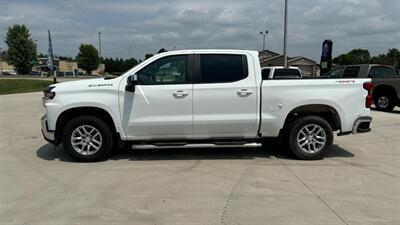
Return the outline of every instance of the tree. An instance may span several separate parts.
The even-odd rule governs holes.
[[[7,61],[7,52],[6,51],[2,51],[1,53],[0,51],[0,57],[1,61]]]
[[[400,51],[397,49],[393,48],[388,50],[387,54],[381,54],[377,56],[372,57],[371,62],[371,63],[376,64],[383,64],[387,65],[394,66],[396,70],[398,70],[400,65]]]
[[[92,71],[97,69],[98,68],[100,63],[99,56],[97,49],[92,45],[86,44],[82,44],[79,48],[79,53],[76,58],[77,63],[79,67],[86,71],[90,75]]]
[[[340,55],[337,57],[333,59],[333,63],[337,65],[341,65],[360,64],[366,64],[370,63],[371,59],[371,57],[369,51],[366,49],[353,49],[353,50],[345,54]]]
[[[72,57],[66,56],[57,56],[54,58],[58,58],[59,60],[70,61],[74,61]]]
[[[37,60],[36,55],[37,47],[33,40],[32,41],[31,35],[28,29],[25,25],[20,25],[16,24],[11,27],[9,27],[6,35],[5,42],[8,46],[7,55],[7,61],[12,65],[13,65],[19,74],[29,74],[32,64]]]
[[[157,54],[165,52],[166,52],[168,51],[164,48],[161,48],[157,53]]]
[[[145,54],[145,59],[147,59],[153,56],[154,55],[150,53],[146,53],[148,54]]]
[[[138,64],[138,62],[135,58],[132,58],[125,60],[124,71],[127,71],[132,68]]]
[[[47,58],[47,54],[39,53],[38,52],[37,58]]]

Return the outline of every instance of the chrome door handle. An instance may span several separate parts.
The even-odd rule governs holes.
[[[254,93],[252,92],[254,91],[250,91],[246,89],[242,89],[238,91],[237,90],[237,94],[240,96],[248,96]]]
[[[180,91],[175,91],[173,94],[174,97],[178,98],[182,98],[187,96],[188,95],[190,94],[188,92],[179,90]]]

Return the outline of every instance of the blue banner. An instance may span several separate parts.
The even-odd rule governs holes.
[[[54,72],[55,68],[54,63],[53,53],[51,37],[49,29],[48,31],[48,37],[49,43],[47,56],[46,63],[51,72]]]

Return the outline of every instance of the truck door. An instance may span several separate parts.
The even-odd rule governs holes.
[[[149,64],[136,73],[139,84],[135,86],[135,92],[123,91],[123,102],[121,105],[122,123],[129,139],[157,139],[181,137],[189,137],[193,135],[192,116],[192,89],[193,55],[174,55],[161,58]]]
[[[197,54],[195,57],[194,67],[193,102],[193,119],[194,135],[198,137],[233,137],[256,136],[258,128],[257,123],[257,108],[257,89],[254,75],[254,71],[249,71],[248,62],[248,58],[246,55],[232,54]]]

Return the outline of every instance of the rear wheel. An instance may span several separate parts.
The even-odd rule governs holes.
[[[392,111],[396,105],[395,98],[392,94],[383,92],[381,93],[379,93],[374,96],[374,103],[377,109],[383,111]]]
[[[109,154],[113,147],[113,136],[111,130],[105,122],[101,120],[96,117],[90,116],[81,116],[70,120],[66,125],[63,134],[63,144],[66,151],[74,158],[79,161],[88,162],[98,161],[103,159]]]
[[[306,160],[314,160],[323,158],[333,142],[333,132],[331,127],[329,123],[324,119],[320,117],[316,116],[307,116],[299,119],[294,122],[291,127],[289,133],[289,144],[292,151],[298,158]]]

